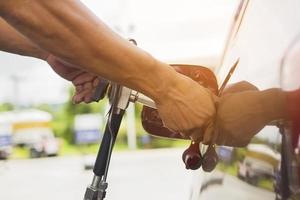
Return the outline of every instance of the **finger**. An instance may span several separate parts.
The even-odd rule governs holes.
[[[96,85],[95,87],[94,82],[96,83],[100,81],[95,81],[94,79],[93,83],[91,82],[87,82],[81,85],[76,85],[75,87],[75,91],[78,93],[82,92],[84,90],[95,90]]]
[[[83,84],[87,82],[91,82],[96,76],[89,73],[83,73],[78,76],[73,79],[75,80],[72,80],[72,83],[75,85],[79,85]]]
[[[73,96],[71,101],[73,102],[71,103],[77,104],[81,103],[82,99],[81,101],[79,97],[77,94]]]
[[[75,89],[76,93],[79,93],[83,91],[83,86],[82,85],[79,85],[75,86]]]
[[[72,101],[74,104],[78,104],[82,102],[83,100],[83,98],[79,95],[77,94],[72,97]]]
[[[94,101],[94,97],[93,99],[96,89],[96,88],[99,84],[99,79],[97,78],[91,82],[87,82],[82,85],[75,86],[78,87],[78,90],[76,90],[76,94],[74,100],[74,101],[78,103],[79,102],[92,103],[90,102]]]
[[[83,90],[82,92],[78,93],[75,94],[72,99],[73,103],[77,104],[83,102],[86,95],[92,92],[92,90]]]
[[[96,77],[93,81],[93,87],[97,87],[100,81],[98,77]]]
[[[83,89],[86,90],[93,90],[94,89],[93,86],[92,82],[87,82],[83,84]]]
[[[85,103],[91,103],[93,101],[93,97],[92,99],[94,92],[95,91],[91,91],[91,92],[85,95],[84,100]]]

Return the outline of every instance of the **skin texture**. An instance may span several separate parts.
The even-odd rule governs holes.
[[[58,75],[67,80],[72,82],[72,83],[75,87],[75,93],[72,99],[73,102],[77,104],[82,102],[89,103],[93,101],[93,95],[97,86],[98,86],[99,81],[99,77],[95,74],[84,71],[77,67],[65,62],[62,60],[52,55],[49,55],[46,59],[47,62]]]
[[[275,120],[288,118],[286,116],[286,92],[279,89],[274,88],[262,91],[260,91],[253,85],[247,82],[241,82],[230,86],[223,92],[223,96],[219,99],[218,106],[216,129],[216,137],[215,142],[220,145],[239,147],[246,146],[252,138],[255,135],[269,123]]]
[[[46,59],[48,55],[48,53],[44,51],[34,44],[27,38],[18,32],[12,27],[8,24],[0,17],[0,46],[2,51],[4,51],[16,54],[28,56],[37,58],[42,59]]]
[[[0,46],[2,50],[41,58],[47,61],[54,70],[62,77],[73,82],[79,95],[72,100],[76,102],[90,102],[91,93],[97,82],[97,76],[116,82],[145,94],[155,101],[163,121],[167,127],[180,132],[196,141],[202,139],[204,130],[206,135],[211,135],[213,125],[212,120],[216,112],[212,94],[207,90],[190,79],[177,73],[168,65],[154,58],[112,31],[99,19],[90,12],[80,1],[74,0],[16,0],[12,1],[0,0],[0,16],[9,24],[22,35],[23,41],[29,41],[49,56],[39,56],[20,42],[19,51],[14,51],[15,47],[6,48],[12,43],[5,39]]]

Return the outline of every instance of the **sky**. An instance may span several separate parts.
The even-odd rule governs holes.
[[[162,1],[156,0],[149,1],[145,0],[85,0],[84,3],[102,20],[106,23],[114,30],[126,38],[131,37],[137,40],[139,47],[147,51],[157,58],[170,63],[189,63],[214,65],[222,51],[227,33],[236,3],[236,0],[188,0],[184,1],[176,0],[166,0]],[[17,103],[23,105],[27,105],[44,103],[55,104],[63,103],[68,100],[68,88],[70,84],[60,78],[49,68],[45,62],[36,59],[23,57],[1,52],[0,53],[0,103],[7,102]]]

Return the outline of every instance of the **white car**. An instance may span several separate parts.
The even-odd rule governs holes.
[[[224,57],[221,65],[216,67],[214,71],[217,76],[219,83],[223,82],[231,67],[239,59],[239,63],[228,84],[243,81],[249,81],[261,90],[281,87],[286,90],[293,90],[300,87],[299,70],[300,65],[298,61],[298,68],[294,67],[291,63],[296,63],[288,59],[292,58],[289,53],[300,50],[300,14],[299,10],[300,6],[300,1],[296,0],[288,0],[284,1],[276,0],[241,0],[235,2],[240,3],[238,11],[235,16],[236,21],[228,44],[225,50]],[[223,199],[234,200],[251,199],[255,200],[259,199],[263,200],[286,199],[299,199],[300,190],[299,183],[300,178],[299,167],[299,152],[295,151],[296,146],[300,144],[298,141],[292,141],[296,137],[290,138],[291,133],[289,124],[276,123],[277,126],[269,126],[262,130],[256,139],[252,141],[258,143],[270,146],[282,155],[278,161],[280,171],[275,173],[275,169],[279,168],[257,157],[247,156],[240,163],[236,162],[226,165],[223,162],[217,169],[210,173],[205,173],[201,170],[196,171],[193,175],[193,182],[189,200]],[[243,148],[237,148],[235,152],[236,160],[240,160],[247,149]],[[267,175],[269,178],[262,181],[256,179]],[[247,179],[255,185],[249,184],[245,181],[238,178],[237,173],[241,179]]]

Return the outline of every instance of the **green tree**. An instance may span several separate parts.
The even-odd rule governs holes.
[[[9,102],[5,103],[4,103],[0,105],[0,112],[11,111],[15,108],[14,107],[12,103],[7,103]]]

